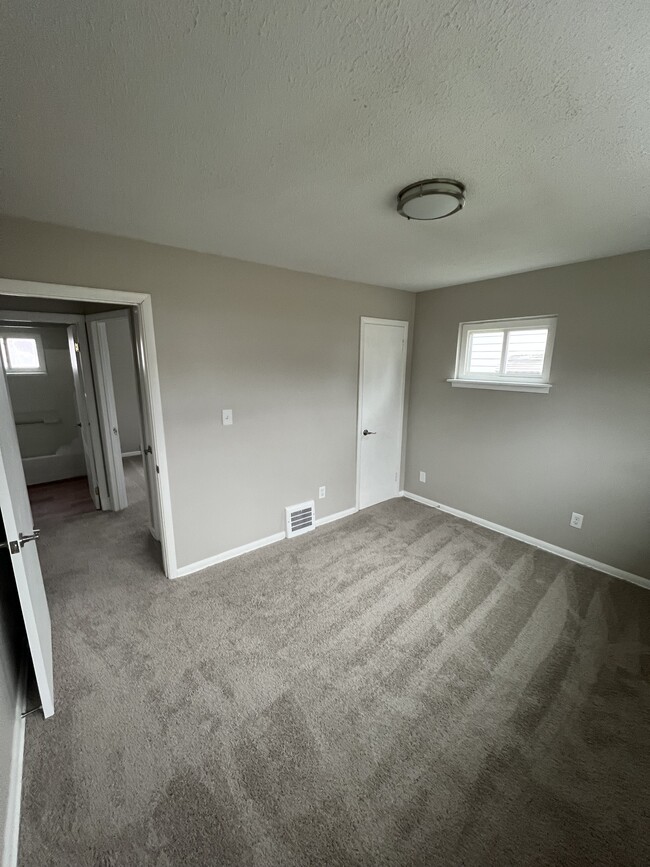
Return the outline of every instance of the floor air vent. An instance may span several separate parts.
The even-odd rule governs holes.
[[[313,530],[315,526],[314,511],[314,501],[310,501],[285,508],[286,509],[286,531],[287,537],[291,537]]]

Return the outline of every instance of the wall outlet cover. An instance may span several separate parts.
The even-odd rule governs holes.
[[[419,481],[425,483],[426,481],[426,472],[422,471],[420,471],[419,476]]]
[[[584,516],[581,514],[573,512],[570,521],[570,525],[575,528],[580,529],[582,526]]]
[[[323,486],[319,487],[319,498],[321,499],[326,497],[326,486]]]

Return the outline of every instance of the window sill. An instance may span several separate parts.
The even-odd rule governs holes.
[[[462,379],[448,379],[447,381],[454,387],[495,390],[537,393],[549,393],[551,387],[551,383],[524,383],[487,381]]]

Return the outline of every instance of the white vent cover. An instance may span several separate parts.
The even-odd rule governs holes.
[[[287,507],[286,508],[286,536],[290,537],[304,533],[314,529],[315,525],[314,506],[314,500]]]

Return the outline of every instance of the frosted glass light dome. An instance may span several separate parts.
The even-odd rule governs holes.
[[[408,219],[421,220],[434,220],[443,218],[451,215],[462,209],[465,203],[465,186],[457,180],[439,178],[420,181],[405,187],[398,195],[397,209],[400,214]]]

